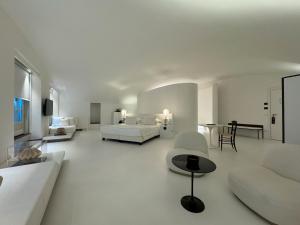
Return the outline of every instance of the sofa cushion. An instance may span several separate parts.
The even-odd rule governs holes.
[[[60,124],[60,120],[63,118],[61,117],[52,117],[52,126],[59,126]]]
[[[259,166],[251,167],[239,168],[230,172],[228,177],[230,186],[231,189],[236,196],[252,209],[265,218],[274,223],[284,225],[294,225],[299,224],[300,218],[299,209],[300,211],[300,185],[298,182],[283,177],[266,168]]]
[[[61,118],[59,126],[69,126],[69,119],[67,118]]]
[[[270,148],[266,153],[263,161],[263,165],[264,167],[272,170],[282,176],[288,178],[292,179],[296,181],[300,182],[300,147],[299,145],[283,144],[282,145],[278,145],[270,147]]]

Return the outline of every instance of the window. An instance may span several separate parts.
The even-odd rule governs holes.
[[[59,93],[56,89],[52,88],[50,88],[50,100],[54,101],[53,102],[53,116],[59,116]]]
[[[15,124],[19,123],[23,121],[23,103],[22,99],[16,98],[14,98],[14,120]]]
[[[30,133],[30,120],[31,86],[31,70],[29,69],[19,61],[15,59],[15,86],[13,106],[14,106],[14,136],[24,135]]]

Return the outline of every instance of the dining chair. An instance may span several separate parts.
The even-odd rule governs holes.
[[[231,144],[232,148],[237,152],[236,143],[235,144],[236,135],[237,125],[237,121],[233,121],[231,123],[231,127],[230,132],[229,134],[225,134],[223,133],[219,135],[219,145],[221,148],[221,150],[222,152],[223,144]]]

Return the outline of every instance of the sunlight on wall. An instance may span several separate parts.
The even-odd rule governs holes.
[[[273,12],[275,11],[282,12],[282,10],[296,11],[300,11],[300,1],[296,0],[277,1],[273,0],[241,0],[243,1],[235,0],[211,0],[207,1],[191,0],[160,0],[160,7],[163,3],[166,8],[173,9],[177,9],[175,7],[187,10],[198,12],[200,10],[204,12],[222,14],[234,13],[235,14],[241,14],[247,12],[253,12],[253,11],[257,12],[266,11]]]
[[[138,99],[137,96],[133,95],[130,95],[125,97],[121,100],[122,108],[127,111],[126,115],[129,116],[135,115],[136,113],[137,107],[137,103]]]
[[[196,83],[198,82],[192,79],[177,79],[175,80],[169,81],[161,83],[159,83],[155,84],[145,91],[148,91],[162,87],[175,84],[186,83]]]

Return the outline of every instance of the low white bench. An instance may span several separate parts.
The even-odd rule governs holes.
[[[64,152],[48,153],[47,156],[47,161],[45,162],[22,166],[0,169],[0,175],[4,178],[0,189],[0,225],[40,225],[42,219],[58,175],[64,158]]]
[[[257,131],[258,139],[260,138],[260,133],[261,131],[261,136],[263,140],[264,138],[264,127],[263,125],[255,124],[244,124],[238,123],[237,125],[237,129],[241,129],[252,130]],[[229,126],[233,125],[231,124],[233,123],[228,123]],[[231,127],[228,127],[228,133],[230,128]]]

